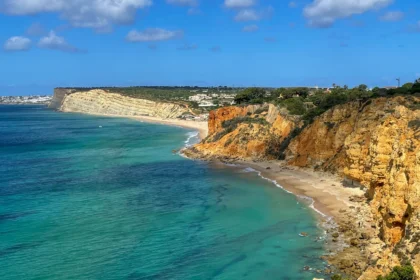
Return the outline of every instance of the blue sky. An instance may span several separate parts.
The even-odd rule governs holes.
[[[417,57],[420,44],[420,0],[296,0],[292,1],[252,0],[0,0],[0,42],[2,46],[0,53],[0,95],[52,93],[52,88],[59,86],[128,86],[132,85],[267,86],[275,87],[288,86],[329,86],[333,83],[352,86],[365,83],[372,87],[394,85],[398,76],[404,82],[412,81],[420,76],[420,68]]]

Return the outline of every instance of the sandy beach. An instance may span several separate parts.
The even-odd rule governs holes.
[[[200,139],[204,139],[207,136],[208,132],[208,125],[207,121],[193,121],[177,119],[166,119],[154,117],[144,116],[131,116],[128,118],[132,119],[147,122],[160,124],[164,125],[177,126],[185,128],[196,129],[199,133]]]
[[[355,196],[362,196],[365,192],[357,188],[350,188],[344,186],[340,177],[323,172],[317,172],[285,165],[282,161],[266,161],[262,162],[244,161],[237,164],[239,164],[251,167],[261,173],[261,176],[276,182],[286,190],[296,195],[313,199],[313,207],[322,217],[331,217],[337,220],[343,219],[342,210],[348,211],[352,206],[355,208],[360,204],[350,201],[350,197]]]

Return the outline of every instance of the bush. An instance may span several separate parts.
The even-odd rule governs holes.
[[[248,88],[239,93],[235,98],[235,102],[238,104],[250,103],[255,104],[261,104],[264,102],[265,90],[261,88]]]
[[[291,115],[302,115],[306,113],[306,110],[305,105],[301,98],[291,98],[280,102],[279,105],[287,108],[287,109]]]
[[[377,280],[412,280],[416,279],[416,276],[413,268],[411,264],[407,265],[394,267],[390,274],[386,276],[379,276],[378,275]]]

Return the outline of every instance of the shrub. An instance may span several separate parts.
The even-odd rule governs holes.
[[[244,90],[235,97],[235,101],[237,104],[250,103],[263,103],[263,99],[265,95],[265,90],[261,88],[257,88],[253,87],[255,88],[248,88]]]
[[[306,113],[306,109],[304,103],[301,98],[292,98],[281,101],[279,105],[283,107],[286,107],[290,114],[293,115],[302,115]]]
[[[394,267],[390,274],[389,274],[385,276],[379,276],[378,275],[377,280],[412,280],[416,279],[416,276],[413,268],[411,264],[406,265]]]

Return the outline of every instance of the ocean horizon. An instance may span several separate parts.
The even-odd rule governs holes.
[[[129,119],[56,112],[41,105],[0,106],[0,232],[2,241],[0,245],[0,279],[267,279],[303,279],[322,278],[322,274],[316,271],[325,269],[326,263],[319,258],[326,253],[323,230],[318,226],[317,214],[306,203],[247,168],[192,160],[183,157],[173,151],[196,142],[198,135],[195,130],[141,122]],[[307,237],[298,236],[302,232],[308,233]]]

